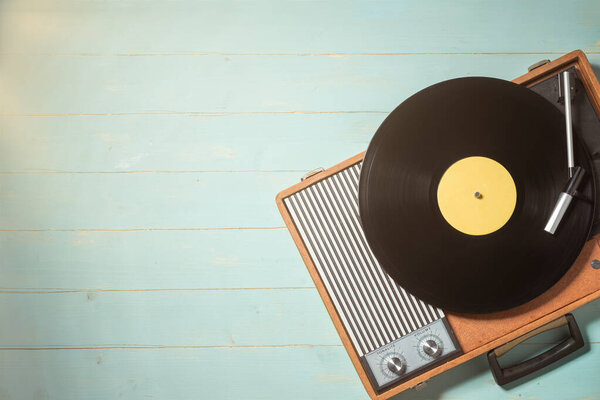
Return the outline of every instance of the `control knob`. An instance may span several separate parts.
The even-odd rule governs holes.
[[[387,368],[392,372],[397,375],[403,375],[406,370],[406,364],[404,361],[397,357],[390,357],[387,362]]]
[[[421,342],[421,348],[423,352],[428,356],[432,358],[437,358],[441,356],[443,351],[443,347],[439,341],[433,338],[427,338]]]

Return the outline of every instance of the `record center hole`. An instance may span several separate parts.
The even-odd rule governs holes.
[[[483,197],[483,195],[479,192],[475,192],[474,195],[477,199],[482,199]]]

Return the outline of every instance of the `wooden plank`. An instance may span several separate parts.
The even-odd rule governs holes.
[[[0,228],[4,230],[53,229],[103,229],[107,230],[154,229],[200,229],[254,227],[281,227],[283,223],[275,205],[275,195],[277,191],[298,181],[298,172],[272,173],[262,172],[258,173],[120,174],[91,174],[3,175],[0,190]]]
[[[169,399],[282,399],[299,400],[324,398],[365,399],[366,395],[342,348],[305,347],[301,348],[170,349],[148,350],[105,350],[43,351],[2,351],[0,358],[0,394],[8,398],[34,399],[38,398],[83,399],[96,399],[101,400],[119,398],[146,400],[150,398]]]
[[[365,0],[348,3],[344,1],[312,2],[308,5],[303,2],[288,2],[255,1],[249,2],[195,1],[163,2],[129,1],[125,2],[27,1],[3,1],[0,10],[0,48],[3,53],[36,54],[178,54],[223,52],[228,53],[261,53],[310,54],[326,52],[378,53],[397,52],[566,52],[580,47],[588,51],[598,51],[600,8],[595,0],[564,2],[539,0],[526,2],[515,0],[480,2],[470,0],[419,2],[382,1],[374,3]]]
[[[97,347],[241,346],[342,345],[315,288],[300,289],[128,291],[121,292],[89,291],[60,293],[18,292],[3,291],[0,295],[0,321],[11,321],[0,326],[0,348],[62,348]],[[580,320],[587,342],[600,343],[600,323],[597,318],[600,305],[595,302],[576,311],[575,316]]]
[[[245,288],[313,287],[313,283],[286,229],[272,230],[161,231],[107,232],[0,232],[0,252],[3,258],[0,274],[0,291],[12,288],[39,290],[115,290]]]
[[[187,290],[116,292],[38,293],[0,293],[0,320],[5,322],[0,327],[0,348],[45,347],[63,348],[93,346],[237,346],[278,345],[341,345],[340,340],[314,288],[300,289],[240,290]]]
[[[66,400],[121,398],[145,400],[151,398],[187,399],[206,398],[274,400],[284,398],[289,400],[328,399],[366,400],[368,398],[342,347],[267,348],[116,350],[109,349],[29,351],[10,350],[0,352],[0,394],[7,398],[23,399],[58,398]],[[558,398],[567,400],[600,399],[599,387],[594,384],[600,364],[600,346],[593,345],[585,353],[569,359],[569,367],[554,369],[512,388],[501,388],[494,383],[484,358],[480,357],[432,379],[423,391],[410,390],[398,398],[422,399],[445,398],[467,400],[527,398]]]
[[[533,54],[505,55],[426,55],[338,57],[299,57],[224,56],[180,58],[174,57],[61,57],[51,58],[4,56],[0,65],[3,106],[0,114],[4,116],[41,115],[156,113],[168,114],[179,113],[204,116],[225,113],[238,113],[353,112],[360,111],[388,113],[407,97],[425,87],[445,79],[463,76],[482,75],[510,79],[523,74],[528,66],[540,59],[540,55]],[[591,62],[598,64],[599,54],[590,57]]]
[[[0,159],[0,171],[34,173],[57,172],[113,172],[136,171],[160,172],[183,171],[295,170],[302,171],[329,166],[365,150],[372,136],[385,117],[386,113],[361,113],[287,114],[250,114],[214,117],[192,117],[188,115],[141,115],[40,118],[29,117],[0,119],[0,145],[3,150]],[[305,172],[297,172],[300,177]]]

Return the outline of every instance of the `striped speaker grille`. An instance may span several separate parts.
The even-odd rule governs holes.
[[[385,273],[375,258],[367,243],[359,221],[358,200],[358,186],[361,163],[357,163],[288,197],[284,201],[341,319],[356,349],[361,356],[381,347],[444,316],[441,310],[425,303],[409,294]]]

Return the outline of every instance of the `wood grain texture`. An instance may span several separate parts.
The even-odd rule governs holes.
[[[255,227],[282,227],[282,222],[273,203],[274,194],[280,188],[288,186],[298,181],[298,172],[274,173],[261,173],[203,174],[129,174],[107,175],[102,174],[86,175],[77,174],[27,175],[3,175],[1,202],[2,230],[90,229],[119,230],[142,229],[201,229]]]
[[[312,347],[308,348],[159,349],[141,350],[128,349],[3,351],[0,360],[0,395],[21,399],[42,399],[47,398],[104,400],[117,398],[146,400],[150,398],[169,399],[241,398],[256,399],[310,399],[342,397],[346,399],[364,399],[364,392],[343,348]]]
[[[370,1],[328,1],[324,2],[264,1],[241,2],[216,0],[199,2],[191,0],[174,2],[130,0],[116,4],[109,2],[78,2],[66,0],[47,2],[28,0],[2,2],[0,45],[3,53],[32,54],[169,54],[244,53],[307,54],[336,52],[365,53],[408,52],[414,53],[493,52],[567,52],[579,47],[588,52],[600,51],[597,22],[600,17],[600,6],[592,1],[571,1],[567,7],[563,1],[531,1],[507,0],[482,3],[474,0],[418,2]]]
[[[230,290],[113,292],[43,293],[1,294],[0,320],[12,322],[1,326],[0,330],[2,337],[2,348],[49,347],[124,346],[238,346],[301,345],[339,345],[340,341],[326,313],[320,312],[324,308],[314,288],[292,290],[288,289]]]
[[[526,72],[528,66],[547,56],[536,54],[482,55],[466,54],[446,55],[419,55],[335,57],[289,57],[225,56],[181,58],[175,57],[22,57],[9,55],[3,56],[0,65],[0,84],[4,92],[4,102],[0,117],[29,116],[118,116],[134,114],[149,115],[184,115],[200,117],[262,113],[357,113],[381,113],[383,117],[409,96],[417,91],[442,80],[463,76],[483,75],[507,79],[512,79]],[[600,54],[589,55],[592,62],[600,59]]]
[[[343,347],[316,347],[309,348],[156,349],[108,349],[3,351],[0,360],[0,394],[18,399],[55,398],[103,400],[109,398],[141,399],[160,398],[195,399],[200,398],[240,398],[272,400],[284,398],[292,400],[329,399],[363,400],[367,397]],[[557,398],[568,400],[595,399],[600,396],[600,390],[592,385],[600,367],[600,346],[591,346],[581,355],[560,366],[530,380],[511,390],[502,389],[494,383],[484,358],[475,359],[431,380],[424,390],[407,392],[395,398],[400,399],[460,399],[464,400]],[[565,384],[564,379],[571,379],[572,384]],[[540,345],[528,351],[541,350]]]
[[[123,290],[166,289],[191,289],[313,287],[313,283],[297,253],[286,229],[262,230],[155,231],[45,232],[0,232],[0,246],[5,262],[0,270],[0,289],[27,288],[34,290]],[[279,251],[267,251],[264,245],[268,244]]]
[[[0,162],[0,173],[125,173],[132,172],[155,173],[221,171],[246,171],[250,172],[294,170],[296,181],[308,170],[321,166],[326,167],[365,149],[373,133],[385,117],[386,113],[332,113],[310,114],[282,113],[278,114],[249,114],[214,116],[176,115],[146,115],[55,117],[26,117],[1,119],[0,144],[6,151]],[[70,150],[67,154],[63,151],[67,146]]]
[[[274,194],[297,181],[306,170],[332,165],[364,149],[377,126],[399,102],[430,83],[457,76],[486,75],[509,79],[522,74],[528,65],[581,47],[597,70],[600,63],[600,7],[596,1],[535,1],[383,2],[355,1],[294,2],[144,1],[103,2],[12,0],[0,2],[0,230],[0,399],[105,399],[109,398],[228,399],[364,399],[368,398],[273,204]],[[398,398],[600,398],[600,387],[593,374],[597,369],[600,338],[599,305],[594,303],[576,311],[590,351],[553,371],[507,390],[496,387],[481,357],[436,378],[425,391],[408,393]]]

